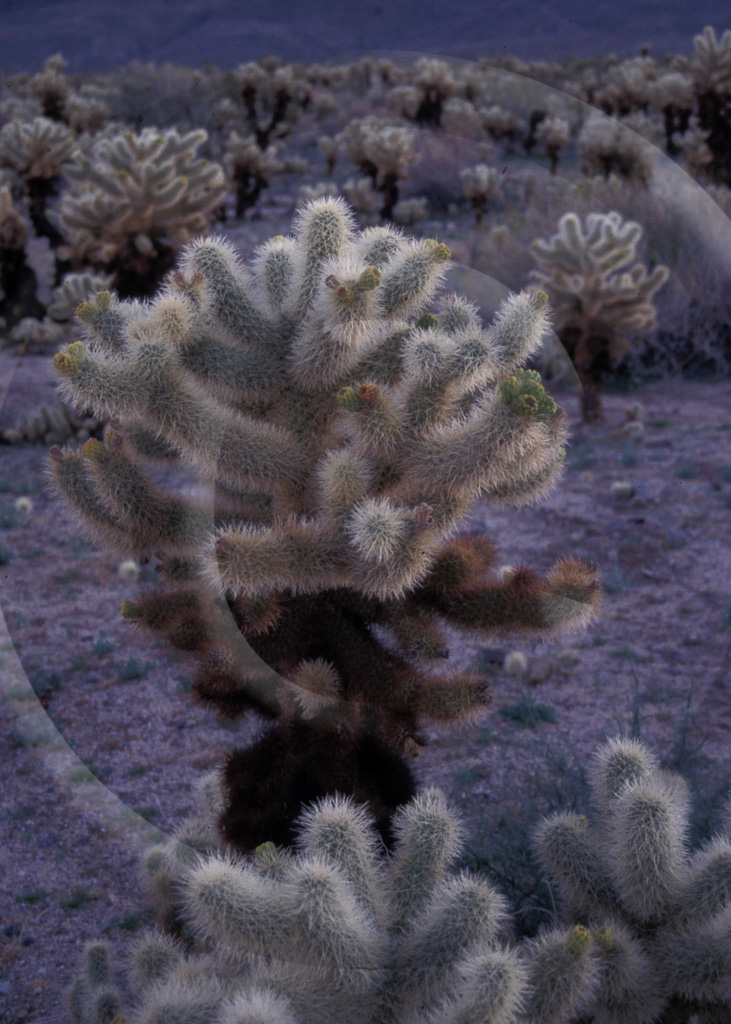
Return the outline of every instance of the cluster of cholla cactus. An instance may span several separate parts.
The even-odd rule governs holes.
[[[412,240],[385,226],[356,232],[343,200],[323,198],[302,209],[293,236],[272,238],[245,268],[225,241],[198,239],[185,250],[179,268],[152,303],[121,302],[105,291],[78,309],[87,342],[77,341],[54,358],[66,398],[113,422],[103,444],[92,440],[81,450],[52,450],[50,469],[57,492],[95,538],[122,556],[156,560],[162,586],[123,606],[123,615],[198,658],[194,689],[199,698],[232,717],[254,711],[272,724],[254,746],[229,756],[224,775],[229,800],[219,822],[228,840],[246,851],[265,841],[292,842],[292,824],[303,803],[339,791],[369,805],[386,840],[390,833],[390,815],[415,792],[407,757],[423,745],[422,723],[468,721],[481,714],[489,697],[484,676],[448,669],[445,625],[489,636],[518,632],[549,634],[580,627],[593,617],[600,594],[594,565],[562,559],[542,578],[527,567],[493,575],[494,547],[484,536],[452,536],[477,495],[517,507],[554,487],[562,467],[565,417],[524,362],[540,345],[548,326],[546,295],[527,291],[508,299],[487,331],[470,304],[458,296],[437,297],[450,251],[435,239]],[[210,501],[188,499],[161,491],[145,467],[148,459],[176,460],[195,469],[215,487]]]
[[[34,270],[27,262],[28,227],[23,217],[14,206],[9,186],[0,187],[0,320],[4,329],[14,328],[24,318],[30,316],[43,316],[44,308],[37,297],[38,280]]]
[[[208,135],[203,129],[182,134],[175,130],[145,129],[137,134],[129,131],[97,139],[89,154],[79,152],[64,173],[73,185],[63,196],[53,216],[68,243],[61,255],[71,260],[76,270],[85,265],[112,275],[116,291],[122,296],[148,296],[155,291],[163,275],[173,267],[177,248],[208,228],[215,209],[227,189],[223,168],[195,154]]]
[[[351,121],[347,127],[337,138],[338,144],[348,157],[371,182],[373,191],[379,191],[382,196],[381,217],[391,220],[394,206],[399,202],[399,182],[407,177],[409,167],[418,161],[419,155],[415,150],[416,130],[406,125],[387,121],[378,117],[369,117],[359,120]]]
[[[37,234],[48,237],[51,244],[55,247],[62,241],[62,236],[46,216],[48,199],[57,194],[59,178],[67,163],[75,154],[78,148],[75,134],[70,128],[46,117],[37,117],[28,122],[14,120],[4,126],[0,132],[0,166],[12,169],[23,181],[27,196],[30,217]]]
[[[623,220],[618,212],[589,214],[584,225],[575,213],[567,213],[560,219],[557,232],[550,240],[536,240],[533,244],[534,256],[539,268],[531,272],[531,281],[547,291],[553,305],[559,337],[575,366],[582,389],[581,410],[585,423],[602,417],[600,387],[603,376],[617,364],[629,348],[628,336],[649,330],[655,325],[654,295],[667,279],[668,268],[657,265],[649,273],[637,256],[637,247],[643,234],[638,223]]]
[[[581,922],[593,930],[602,965],[601,982],[587,1010],[588,1020],[601,1024],[720,1024],[731,1018],[731,830],[692,852],[687,849],[690,798],[685,780],[664,770],[644,743],[619,737],[598,749],[591,771],[592,794],[597,814],[591,824],[584,816],[561,812],[541,822],[536,833],[537,854],[561,895],[565,922]]]
[[[241,65],[233,72],[234,81],[244,105],[248,129],[254,137],[260,149],[265,150],[277,139],[282,138],[291,131],[302,110],[306,109],[311,99],[311,87],[306,80],[296,75],[294,67],[290,65],[280,66],[275,59],[270,67],[266,61]]]
[[[486,208],[491,201],[500,197],[502,190],[503,177],[497,169],[484,164],[479,164],[471,168],[466,168],[459,173],[464,193],[474,212],[476,224],[479,226],[482,222]]]
[[[459,87],[451,67],[443,61],[424,57],[419,59],[409,71],[406,81],[390,90],[388,98],[389,105],[398,113],[422,126],[440,127],[445,103],[454,95]]]
[[[224,1024],[407,1024],[568,1024],[588,1004],[601,981],[601,948],[585,926],[554,927],[519,947],[512,940],[506,901],[490,884],[467,873],[448,872],[461,844],[461,825],[439,790],[429,788],[398,811],[393,824],[397,839],[392,855],[384,857],[368,814],[345,796],[326,798],[303,811],[298,822],[296,853],[265,843],[245,859],[216,847],[215,834],[204,817],[187,821],[168,842],[147,852],[145,867],[163,928],[140,937],[128,953],[129,1000],[115,984],[109,947],[101,941],[86,945],[81,972],[70,989],[69,1006],[74,1024],[104,1024],[117,1016],[144,1024],[166,1021],[215,1021]]]
[[[253,136],[242,137],[235,130],[230,133],[226,146],[223,163],[234,186],[236,218],[242,217],[245,211],[256,203],[263,189],[269,186],[273,177],[283,167],[277,157],[276,147],[272,145],[263,151],[256,142]]]
[[[694,50],[689,63],[697,109],[697,128],[704,133],[712,158],[707,170],[712,178],[731,187],[731,30],[726,30],[719,40],[712,27],[707,26],[702,34],[694,38]]]
[[[545,117],[537,125],[535,134],[536,140],[545,150],[549,158],[551,174],[555,174],[558,166],[559,155],[568,144],[570,137],[570,125],[565,119],[556,117]]]
[[[615,174],[631,183],[646,185],[654,173],[654,147],[628,124],[599,114],[590,116],[579,133],[577,144],[583,172],[590,175],[602,175],[605,179]]]

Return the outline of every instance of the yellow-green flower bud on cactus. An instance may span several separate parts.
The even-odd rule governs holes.
[[[127,619],[134,620],[140,618],[140,614],[138,605],[128,600],[122,602],[120,610],[122,617]]]
[[[58,373],[63,377],[72,378],[78,371],[86,352],[85,346],[80,342],[75,342],[70,345],[63,351],[57,353],[53,360],[53,364]]]
[[[370,291],[377,287],[381,281],[382,275],[379,269],[375,266],[370,266],[363,271],[358,280],[358,287],[364,291]]]
[[[361,408],[363,403],[356,389],[350,386],[347,386],[340,389],[337,394],[337,400],[339,405],[344,409],[348,411],[355,411]]]
[[[504,400],[511,410],[522,416],[529,416],[536,419],[545,420],[549,419],[557,413],[557,406],[555,402],[545,391],[541,383],[540,373],[533,370],[520,370],[501,384],[501,393]]]

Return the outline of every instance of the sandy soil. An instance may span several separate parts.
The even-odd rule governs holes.
[[[569,391],[556,395],[573,418],[573,436],[563,483],[542,505],[517,512],[475,506],[473,519],[498,541],[504,564],[530,563],[545,569],[555,558],[568,553],[600,563],[605,593],[602,614],[587,632],[555,642],[515,645],[530,661],[526,677],[508,676],[501,662],[509,648],[456,635],[450,653],[456,664],[479,664],[494,683],[494,702],[481,724],[445,735],[434,732],[416,768],[420,782],[441,785],[465,815],[470,847],[485,862],[517,823],[523,829],[543,810],[581,797],[581,768],[602,737],[638,726],[665,762],[691,766],[704,807],[722,796],[730,776],[731,699],[729,551],[731,547],[731,381],[654,383],[631,394],[607,394],[605,424],[588,429],[577,422],[577,396]],[[0,1022],[48,1024],[65,1021],[64,996],[84,941],[104,935],[118,950],[152,917],[135,869],[141,850],[193,808],[192,781],[256,732],[254,722],[231,728],[191,701],[187,662],[120,620],[119,605],[147,583],[146,570],[135,584],[120,580],[115,562],[88,543],[43,488],[43,447],[0,448],[0,572],[4,634],[0,659],[3,777],[0,801],[3,840],[0,864]],[[627,438],[624,410],[634,400],[644,405],[644,439]],[[532,729],[510,708],[548,707]],[[613,481],[631,481],[635,496],[620,500],[611,493]],[[14,502],[27,494],[34,504],[27,519],[17,513]],[[43,388],[43,374],[27,362],[22,372]]]

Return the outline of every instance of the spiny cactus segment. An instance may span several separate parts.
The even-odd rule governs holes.
[[[694,1012],[703,1021],[717,1021],[731,1014],[731,842],[728,835],[720,835],[693,852],[687,849],[690,805],[687,787],[681,778],[663,771],[647,746],[635,740],[615,738],[598,749],[589,773],[597,817],[591,824],[584,817],[563,811],[541,821],[534,836],[539,858],[562,898],[564,921],[580,921],[591,927],[599,952],[600,981],[587,1011],[590,1019],[606,1024],[662,1024],[690,1020]]]

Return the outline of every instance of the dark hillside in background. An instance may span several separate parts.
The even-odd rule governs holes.
[[[69,72],[85,73],[108,70],[134,59],[196,66],[206,61],[224,69],[271,53],[294,61],[342,61],[366,54],[403,51],[472,59],[507,54],[533,60],[604,54],[632,55],[646,42],[654,53],[690,53],[693,36],[710,23],[720,32],[731,23],[728,0],[709,0],[693,5],[683,0],[652,0],[621,6],[606,0],[591,5],[582,0],[553,0],[549,5],[535,0],[457,0],[449,4],[432,0],[370,0],[362,4],[337,6],[330,0],[272,0],[268,4],[225,0],[203,3],[198,0],[41,0],[0,0],[0,72],[36,71],[47,56],[60,51],[69,61]]]

